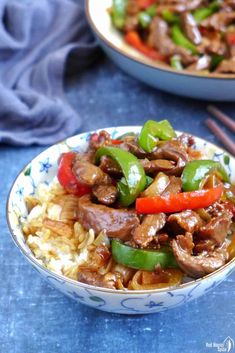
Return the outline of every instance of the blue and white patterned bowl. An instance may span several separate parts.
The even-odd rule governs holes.
[[[112,4],[112,0],[103,0],[98,2],[97,0],[86,0],[86,14],[90,25],[101,46],[108,56],[124,71],[141,81],[149,85],[164,91],[170,92],[178,95],[205,100],[226,101],[234,101],[235,97],[235,74],[219,74],[215,73],[207,74],[200,72],[183,70],[179,71],[173,69],[168,65],[161,62],[154,61],[146,57],[124,42],[122,35],[113,27],[108,10]]]
[[[57,162],[61,153],[71,150],[85,151],[87,147],[87,143],[90,133],[85,133],[72,137],[49,148],[40,154],[30,162],[18,176],[13,185],[9,194],[7,209],[7,216],[9,228],[14,241],[25,257],[44,278],[53,286],[68,296],[91,307],[110,312],[128,314],[139,314],[159,312],[170,309],[190,301],[200,296],[216,286],[230,274],[235,266],[235,258],[213,274],[208,275],[201,279],[186,283],[174,288],[163,289],[148,291],[129,291],[105,289],[81,283],[56,274],[42,266],[33,255],[26,243],[21,228],[21,218],[27,216],[27,211],[24,199],[26,196],[34,194],[37,187],[40,183],[50,183],[56,174],[57,168]],[[212,158],[221,162],[225,167],[230,175],[233,182],[235,181],[235,159],[231,156],[221,149],[201,139],[196,138],[197,148],[207,152],[208,158]],[[141,128],[132,126],[106,129],[114,138],[127,132],[132,131],[138,133]]]

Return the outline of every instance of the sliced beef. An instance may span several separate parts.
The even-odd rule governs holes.
[[[169,216],[167,222],[167,229],[169,233],[169,234],[174,235],[185,234],[186,232],[193,233],[199,230],[203,223],[199,215],[195,212],[191,210],[186,210],[179,213],[175,213]]]
[[[127,140],[123,140],[125,141],[119,145],[120,148],[135,155],[136,157],[140,158],[144,158],[148,155],[147,154],[140,146],[139,148],[138,142],[136,138],[131,138]]]
[[[227,244],[224,242],[222,246],[216,249],[210,253],[204,253],[200,255],[194,256],[192,255],[193,243],[192,238],[192,234],[186,232],[185,236],[181,235],[177,236],[177,238],[172,241],[172,245],[173,253],[178,264],[181,269],[188,275],[194,278],[199,278],[213,272],[225,264],[228,259]]]
[[[122,209],[116,209],[112,208],[102,205],[95,204],[91,202],[90,196],[86,195],[78,199],[78,220],[86,230],[93,229],[96,234],[98,234],[105,229],[107,234],[110,237],[118,238],[126,240],[131,237],[131,233],[139,224],[139,220],[134,210]]]
[[[107,131],[103,130],[98,133],[94,133],[90,136],[89,145],[89,149],[95,150],[95,151],[99,148],[103,146],[107,146],[112,145],[112,140],[110,135]]]
[[[146,215],[143,220],[141,224],[134,230],[133,235],[133,239],[135,243],[144,248],[145,247],[151,242],[157,233],[159,231],[163,228],[166,222],[166,216],[163,212],[158,214]]]
[[[86,151],[88,152],[77,152],[75,157],[75,161],[85,162],[92,163],[92,165],[95,161],[95,151],[91,150]]]
[[[83,283],[84,283],[95,286],[107,288],[111,289],[115,289],[115,277],[114,280],[110,280],[107,276],[99,274],[99,273],[91,271],[92,270],[86,269],[88,270],[80,269],[82,270],[78,272],[78,275],[77,280]]]
[[[92,194],[99,202],[100,203],[106,205],[111,205],[114,203],[115,203],[117,196],[117,188],[113,185],[94,185],[92,189]]]
[[[150,25],[150,32],[148,41],[150,45],[156,48],[163,55],[170,56],[174,52],[175,46],[169,35],[169,28],[167,22],[165,21],[161,18],[157,16],[153,19],[153,20]]]
[[[235,12],[230,12],[222,11],[217,13],[216,13],[211,16],[207,18],[201,22],[201,26],[208,28],[213,29],[217,31],[226,31],[226,27],[230,24],[235,21]]]
[[[77,160],[75,160],[73,167],[73,172],[75,175],[79,183],[89,186],[100,185],[100,184],[104,185],[111,184],[111,178],[98,167],[88,162],[84,162]]]
[[[200,228],[199,232],[198,233],[198,238],[202,239],[203,240],[211,240],[214,244],[218,246],[222,244],[225,240],[226,236],[227,236],[231,226],[232,222],[231,216],[230,213],[224,213],[223,215],[215,217],[204,226]]]
[[[187,151],[184,144],[183,144],[178,140],[171,140],[166,142],[165,142],[151,154],[151,159],[164,159],[171,160],[176,162],[180,159],[185,162],[188,162],[188,158]]]
[[[148,160],[146,157],[145,159],[141,159],[140,162],[142,165],[144,169],[147,174],[155,174],[159,172],[164,172],[165,174],[169,174],[167,173],[170,172],[175,168],[175,162],[167,160],[162,159],[154,160]]]
[[[138,1],[134,0],[128,0],[127,2],[126,11],[128,15],[134,15],[138,14],[139,10],[140,12],[140,7],[138,3]]]
[[[193,136],[189,134],[185,133],[182,134],[176,138],[181,142],[179,143],[183,143],[181,144],[185,145],[189,147],[191,147],[195,145],[195,140]]]
[[[226,55],[227,50],[223,37],[222,37],[220,32],[214,31],[208,31],[205,38],[204,36],[201,44],[199,47],[199,51],[211,55],[211,54]]]
[[[165,196],[171,194],[176,194],[181,192],[182,188],[182,183],[181,178],[173,176],[170,176],[170,182],[162,194],[162,196]]]
[[[169,173],[168,171],[168,175],[174,175],[176,176],[181,175],[182,171],[185,166],[185,165],[189,158],[187,153],[186,146],[183,144],[178,140],[173,140],[165,142],[151,154],[150,157],[152,159],[165,159],[170,160],[176,162],[176,166]]]
[[[119,166],[116,162],[109,157],[107,156],[103,156],[101,159],[99,167],[101,167],[99,168],[105,172],[105,173],[110,174],[116,176],[121,176],[122,174],[121,168]]]
[[[228,60],[223,60],[220,64],[216,69],[215,71],[219,73],[235,73],[235,58]]]
[[[196,45],[198,45],[200,44],[202,39],[201,34],[196,21],[193,16],[190,12],[183,12],[180,17],[181,19],[182,26],[186,35],[187,35],[188,39]]]

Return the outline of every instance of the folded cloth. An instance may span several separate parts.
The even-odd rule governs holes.
[[[82,70],[96,55],[97,45],[87,25],[83,8],[71,0],[26,0],[22,1],[16,0],[0,0],[0,143],[5,143],[24,146],[34,144],[46,145],[51,144],[75,133],[81,125],[82,119],[66,100],[63,88],[63,80],[66,63],[71,56],[76,59],[76,69]]]

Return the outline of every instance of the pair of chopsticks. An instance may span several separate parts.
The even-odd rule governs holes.
[[[230,153],[234,156],[235,156],[235,143],[221,128],[215,121],[210,118],[208,118],[205,122],[208,127],[212,132],[223,144]],[[231,118],[225,114],[213,105],[209,105],[207,108],[208,112],[216,118],[232,132],[235,133],[235,121]]]

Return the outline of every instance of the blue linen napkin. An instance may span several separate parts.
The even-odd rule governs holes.
[[[80,127],[82,119],[66,100],[63,89],[63,80],[66,64],[72,56],[71,62],[76,62],[74,69],[83,69],[96,55],[97,45],[87,25],[83,8],[70,0],[29,0],[24,1],[14,0],[0,0],[0,143],[5,143],[24,146],[34,144],[46,145],[51,144],[75,133]]]

